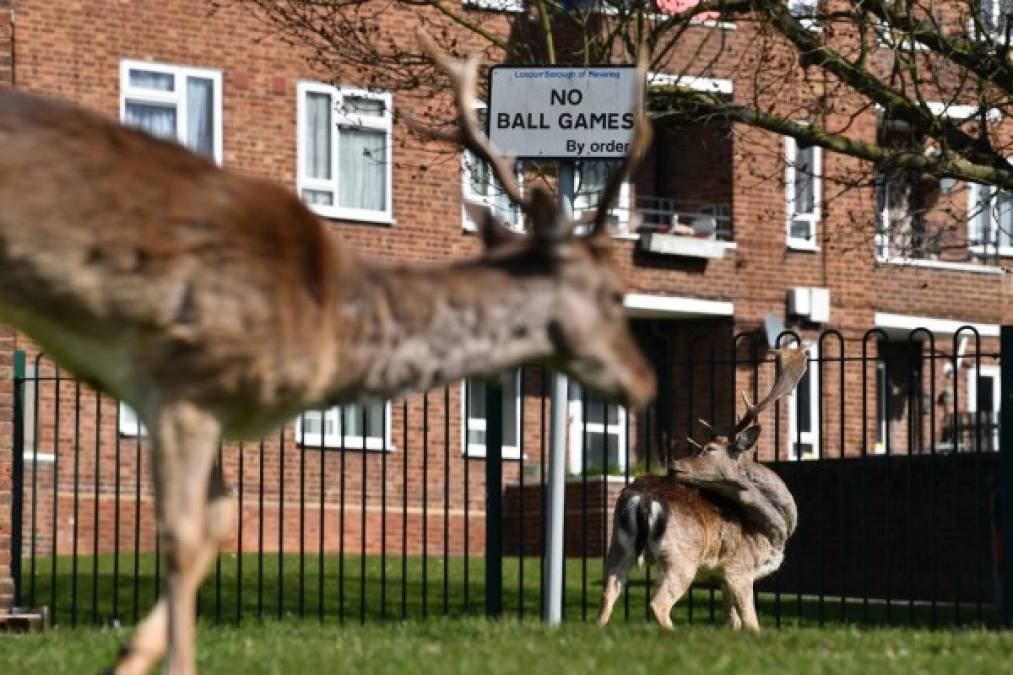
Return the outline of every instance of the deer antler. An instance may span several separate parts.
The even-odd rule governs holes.
[[[805,372],[808,364],[808,352],[804,349],[783,348],[775,351],[777,372],[774,384],[766,397],[756,404],[751,404],[743,391],[742,397],[746,405],[746,411],[742,418],[735,424],[732,435],[736,436],[751,425],[755,424],[761,412],[778,400],[789,394],[798,384]]]
[[[622,186],[638,165],[651,141],[653,134],[646,112],[646,92],[647,70],[649,60],[646,46],[642,45],[638,54],[636,84],[633,113],[635,117],[634,138],[619,170],[612,175],[601,194],[597,207],[593,232],[603,232],[607,227],[608,214],[620,194]]]
[[[439,131],[420,124],[411,116],[405,115],[405,120],[415,131],[435,139],[457,142],[468,148],[491,167],[510,200],[517,204],[523,211],[529,212],[532,200],[525,198],[514,176],[514,159],[501,154],[481,130],[476,114],[478,62],[478,55],[471,55],[466,61],[454,60],[440,50],[430,36],[421,26],[416,31],[416,37],[421,47],[437,66],[449,76],[453,85],[455,101],[459,112],[459,129],[455,134]]]

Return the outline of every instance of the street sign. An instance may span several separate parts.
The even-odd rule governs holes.
[[[495,66],[490,69],[489,105],[487,120],[490,139],[499,151],[520,159],[620,159],[625,157],[634,136],[637,68],[630,66],[572,67],[568,66]]]

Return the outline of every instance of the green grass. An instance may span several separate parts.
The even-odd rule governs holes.
[[[842,674],[921,673],[1009,673],[1013,634],[975,631],[860,630],[852,628],[771,630],[755,636],[706,627],[681,628],[671,635],[645,623],[617,624],[602,630],[587,624],[570,624],[551,630],[532,622],[500,621],[469,618],[338,627],[310,621],[252,622],[243,626],[200,627],[198,660],[202,672],[247,674],[339,672],[358,673],[623,673],[748,673],[752,675],[796,673]],[[122,629],[58,629],[35,635],[0,635],[0,671],[6,674],[96,672],[107,666],[128,634]]]
[[[343,556],[327,555],[323,558],[323,591],[321,595],[320,557],[309,552],[301,562],[298,555],[264,554],[262,563],[256,554],[224,554],[202,587],[199,602],[201,617],[217,624],[266,618],[302,617],[349,623],[440,617],[479,617],[485,614],[484,558],[451,557],[446,563],[438,556],[406,558],[406,576],[402,575],[402,558],[398,555],[388,556],[383,566],[380,556]],[[36,559],[33,597],[31,560],[23,564],[23,605],[49,606],[53,623],[67,626],[132,624],[135,606],[140,617],[153,604],[161,575],[156,577],[156,555],[140,554],[135,594],[134,555],[120,555],[118,576],[114,575],[114,555],[94,557],[79,556],[75,584],[74,561],[69,555],[56,558],[56,574],[52,575],[53,558]],[[867,604],[858,599],[818,598],[810,596],[759,594],[758,608],[762,625],[790,627],[861,624],[929,626],[996,623],[994,609],[965,604],[958,609],[946,603],[937,606],[934,622],[932,608],[925,603],[871,601]],[[537,619],[540,614],[540,571],[538,558],[521,559],[507,556],[504,561],[503,599],[504,615],[516,618]],[[588,559],[585,570],[579,558],[566,560],[565,620],[576,621],[596,618],[602,583],[601,559]],[[685,624],[721,623],[721,591],[697,587],[673,610],[674,621]],[[633,571],[625,598],[617,604],[613,622],[641,622],[647,615],[648,586],[643,570]]]

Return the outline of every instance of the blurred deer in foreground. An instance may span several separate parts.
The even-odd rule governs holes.
[[[608,552],[599,624],[606,624],[634,562],[656,564],[661,570],[661,582],[650,606],[655,618],[664,628],[672,628],[671,610],[696,578],[721,580],[726,617],[729,627],[759,630],[753,597],[753,582],[775,571],[783,562],[784,548],[797,523],[797,509],[791,494],[778,475],[749,456],[761,432],[757,419],[762,411],[794,389],[807,368],[807,351],[784,349],[778,353],[778,373],[770,393],[755,406],[746,401],[746,413],[727,434],[719,434],[708,423],[713,439],[690,456],[673,462],[668,476],[645,475],[637,479],[622,491],[615,507],[613,533]]]
[[[233,530],[234,504],[213,464],[220,437],[256,437],[303,411],[369,398],[384,399],[467,377],[492,375],[527,362],[542,362],[566,372],[609,397],[640,407],[654,395],[654,377],[629,332],[620,281],[612,270],[605,220],[621,185],[649,142],[650,132],[642,107],[644,75],[641,71],[636,129],[631,153],[606,188],[589,236],[578,239],[546,189],[537,185],[522,196],[509,160],[499,155],[479,129],[475,114],[477,60],[451,62],[423,35],[426,50],[451,77],[461,120],[456,139],[488,163],[531,222],[528,237],[510,231],[486,209],[470,206],[487,250],[475,259],[418,269],[365,260],[324,226],[293,194],[278,185],[220,168],[174,144],[158,140],[70,104],[8,90],[0,96],[0,316],[29,335],[61,364],[136,409],[152,439],[157,518],[168,563],[167,594],[138,627],[115,670],[132,674],[149,670],[167,649],[169,673],[194,673],[195,593],[222,540]]]

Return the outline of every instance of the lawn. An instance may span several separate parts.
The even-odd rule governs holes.
[[[449,617],[481,617],[485,612],[484,558],[393,556],[341,556],[307,553],[302,559],[297,555],[224,554],[201,590],[199,608],[202,619],[221,624],[270,619],[322,618],[327,623],[351,623]],[[135,560],[132,554],[119,556],[118,564],[113,556],[81,557],[37,558],[33,583],[32,560],[23,562],[22,605],[49,606],[54,624],[71,627],[131,624],[152,605],[164,571],[156,575],[156,555],[144,552]],[[963,606],[915,604],[847,599],[761,594],[758,601],[761,623],[768,626],[798,627],[861,624],[930,626],[996,623],[991,607]],[[509,557],[504,559],[503,614],[513,618],[536,619],[540,614],[540,572],[538,559]],[[569,622],[595,618],[600,597],[602,570],[601,559],[567,559],[565,619]],[[677,624],[721,623],[721,592],[699,587],[676,607],[673,615]],[[648,584],[644,571],[634,571],[625,598],[616,606],[613,623],[641,623],[647,615]]]
[[[702,626],[682,628],[669,635],[644,622],[617,623],[602,631],[587,623],[569,623],[557,629],[511,619],[495,622],[478,618],[467,618],[336,626],[305,620],[249,622],[240,627],[201,625],[198,659],[203,673],[286,673],[535,673],[748,673],[752,675],[796,673],[844,674],[901,673],[1009,673],[1013,635],[998,632],[836,628],[771,630],[755,636]],[[43,634],[0,636],[0,671],[4,674],[98,672],[108,664],[127,634],[124,629],[57,628]]]

